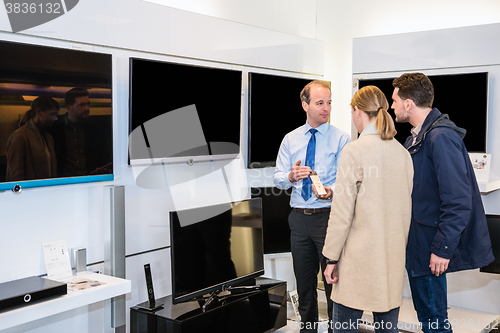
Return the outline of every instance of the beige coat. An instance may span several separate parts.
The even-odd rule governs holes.
[[[331,295],[334,301],[350,308],[379,312],[386,312],[401,305],[405,267],[405,251],[411,216],[411,195],[413,179],[413,167],[410,155],[404,147],[395,140],[383,141],[377,132],[361,136],[358,140],[348,144],[344,147],[339,164],[327,234],[323,251],[324,256],[332,260],[338,260],[338,280]]]
[[[53,137],[44,130],[41,134],[32,119],[31,119],[9,136],[7,143],[7,162],[6,181],[15,181],[30,180],[52,178],[57,176],[57,161],[54,146]]]

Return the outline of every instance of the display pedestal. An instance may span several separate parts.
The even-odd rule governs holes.
[[[168,296],[157,300],[158,303],[163,303],[165,308],[152,312],[144,310],[136,306],[130,309],[130,333],[197,333],[201,332],[208,333],[228,333],[232,332],[245,333],[271,332],[287,324],[287,283],[263,278],[256,278],[254,284],[261,284],[261,289],[244,295],[231,297],[222,302],[217,301],[206,311],[202,312],[203,301],[193,301],[172,305],[172,297]],[[137,306],[147,306],[146,302]],[[253,284],[252,280],[246,284]],[[275,283],[266,284],[271,281]]]

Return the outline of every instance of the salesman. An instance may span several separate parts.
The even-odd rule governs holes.
[[[305,86],[300,94],[303,109],[306,113],[306,123],[285,136],[279,149],[274,176],[274,184],[281,189],[292,188],[290,203],[292,210],[288,219],[291,232],[291,248],[294,271],[297,283],[297,290],[299,301],[299,312],[301,317],[300,332],[317,332],[318,324],[317,279],[320,264],[322,271],[326,268],[326,263],[322,253],[330,211],[331,201],[340,155],[344,146],[350,141],[349,135],[328,123],[329,116],[331,111],[331,92],[327,83],[320,81],[312,81]],[[326,189],[327,195],[316,196],[313,192],[309,175],[312,170],[316,172]],[[331,286],[324,281],[330,323],[327,331],[332,332],[331,320],[333,305],[330,298]]]

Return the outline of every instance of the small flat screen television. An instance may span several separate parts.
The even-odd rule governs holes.
[[[291,253],[291,244],[290,240],[291,232],[288,223],[288,217],[292,209],[290,205],[290,198],[292,189],[284,190],[279,189],[276,187],[262,187],[258,188],[252,188],[251,190],[253,198],[262,198],[263,226],[264,248],[264,254],[269,255],[285,253]]]
[[[171,257],[172,277],[172,299],[174,304],[189,301],[220,289],[239,284],[258,276],[264,274],[262,211],[260,197],[235,203],[230,203],[170,212]]]
[[[113,180],[112,83],[112,56],[107,54],[19,43],[0,41],[0,190],[11,190],[17,184],[24,188]],[[33,101],[40,97],[55,100],[60,108],[58,115],[61,122],[68,109],[65,100],[66,93],[73,88],[82,88],[88,91],[90,104],[87,117],[81,124],[83,128],[78,137],[82,144],[79,153],[71,155],[67,153],[68,141],[61,129],[53,124],[44,127],[51,136],[42,136],[49,153],[39,149],[44,144],[36,144],[36,131],[27,131],[28,126],[20,129],[21,121],[31,107]],[[72,172],[62,166],[75,165]],[[62,135],[54,135],[55,128]],[[11,135],[12,139],[7,150],[8,141]],[[44,164],[53,161],[46,168]],[[53,162],[55,154],[57,163]],[[19,129],[18,134],[12,134]],[[26,134],[24,138],[19,133]]]
[[[441,113],[448,114],[453,122],[458,126],[466,129],[467,131],[464,142],[468,152],[475,152],[486,153],[487,132],[488,98],[488,72],[478,72],[476,73],[450,74],[442,75],[428,75],[434,87],[434,100],[433,107],[438,108]],[[391,78],[375,79],[361,79],[359,82],[359,88],[369,85],[374,85],[381,89],[388,100],[390,107],[392,104],[392,96],[394,89],[392,83],[395,77]],[[413,126],[408,123],[395,123],[397,133],[395,138],[403,145],[407,137],[411,135],[410,131]],[[394,112],[391,108],[389,111],[395,119]]]
[[[129,113],[129,165],[145,165],[182,162],[191,160],[200,161],[235,158],[239,153],[241,125],[242,83],[242,72],[237,70],[197,66],[168,62],[135,58],[130,58]]]
[[[495,257],[494,261],[488,265],[480,269],[481,272],[490,273],[500,274],[500,215],[486,215],[487,223],[492,246],[493,253]]]
[[[248,130],[248,149],[247,164],[249,168],[255,168],[274,167],[280,146],[284,136],[306,122],[306,114],[302,107],[300,99],[300,93],[306,84],[312,81],[311,79],[273,75],[260,73],[249,73]]]

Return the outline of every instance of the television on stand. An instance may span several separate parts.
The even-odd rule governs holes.
[[[237,294],[258,290],[259,286],[255,285],[253,278],[264,274],[263,232],[261,198],[256,198],[238,202],[174,211],[170,212],[171,261],[172,273],[172,304],[194,300],[206,300],[203,310],[222,292],[228,291]]]

